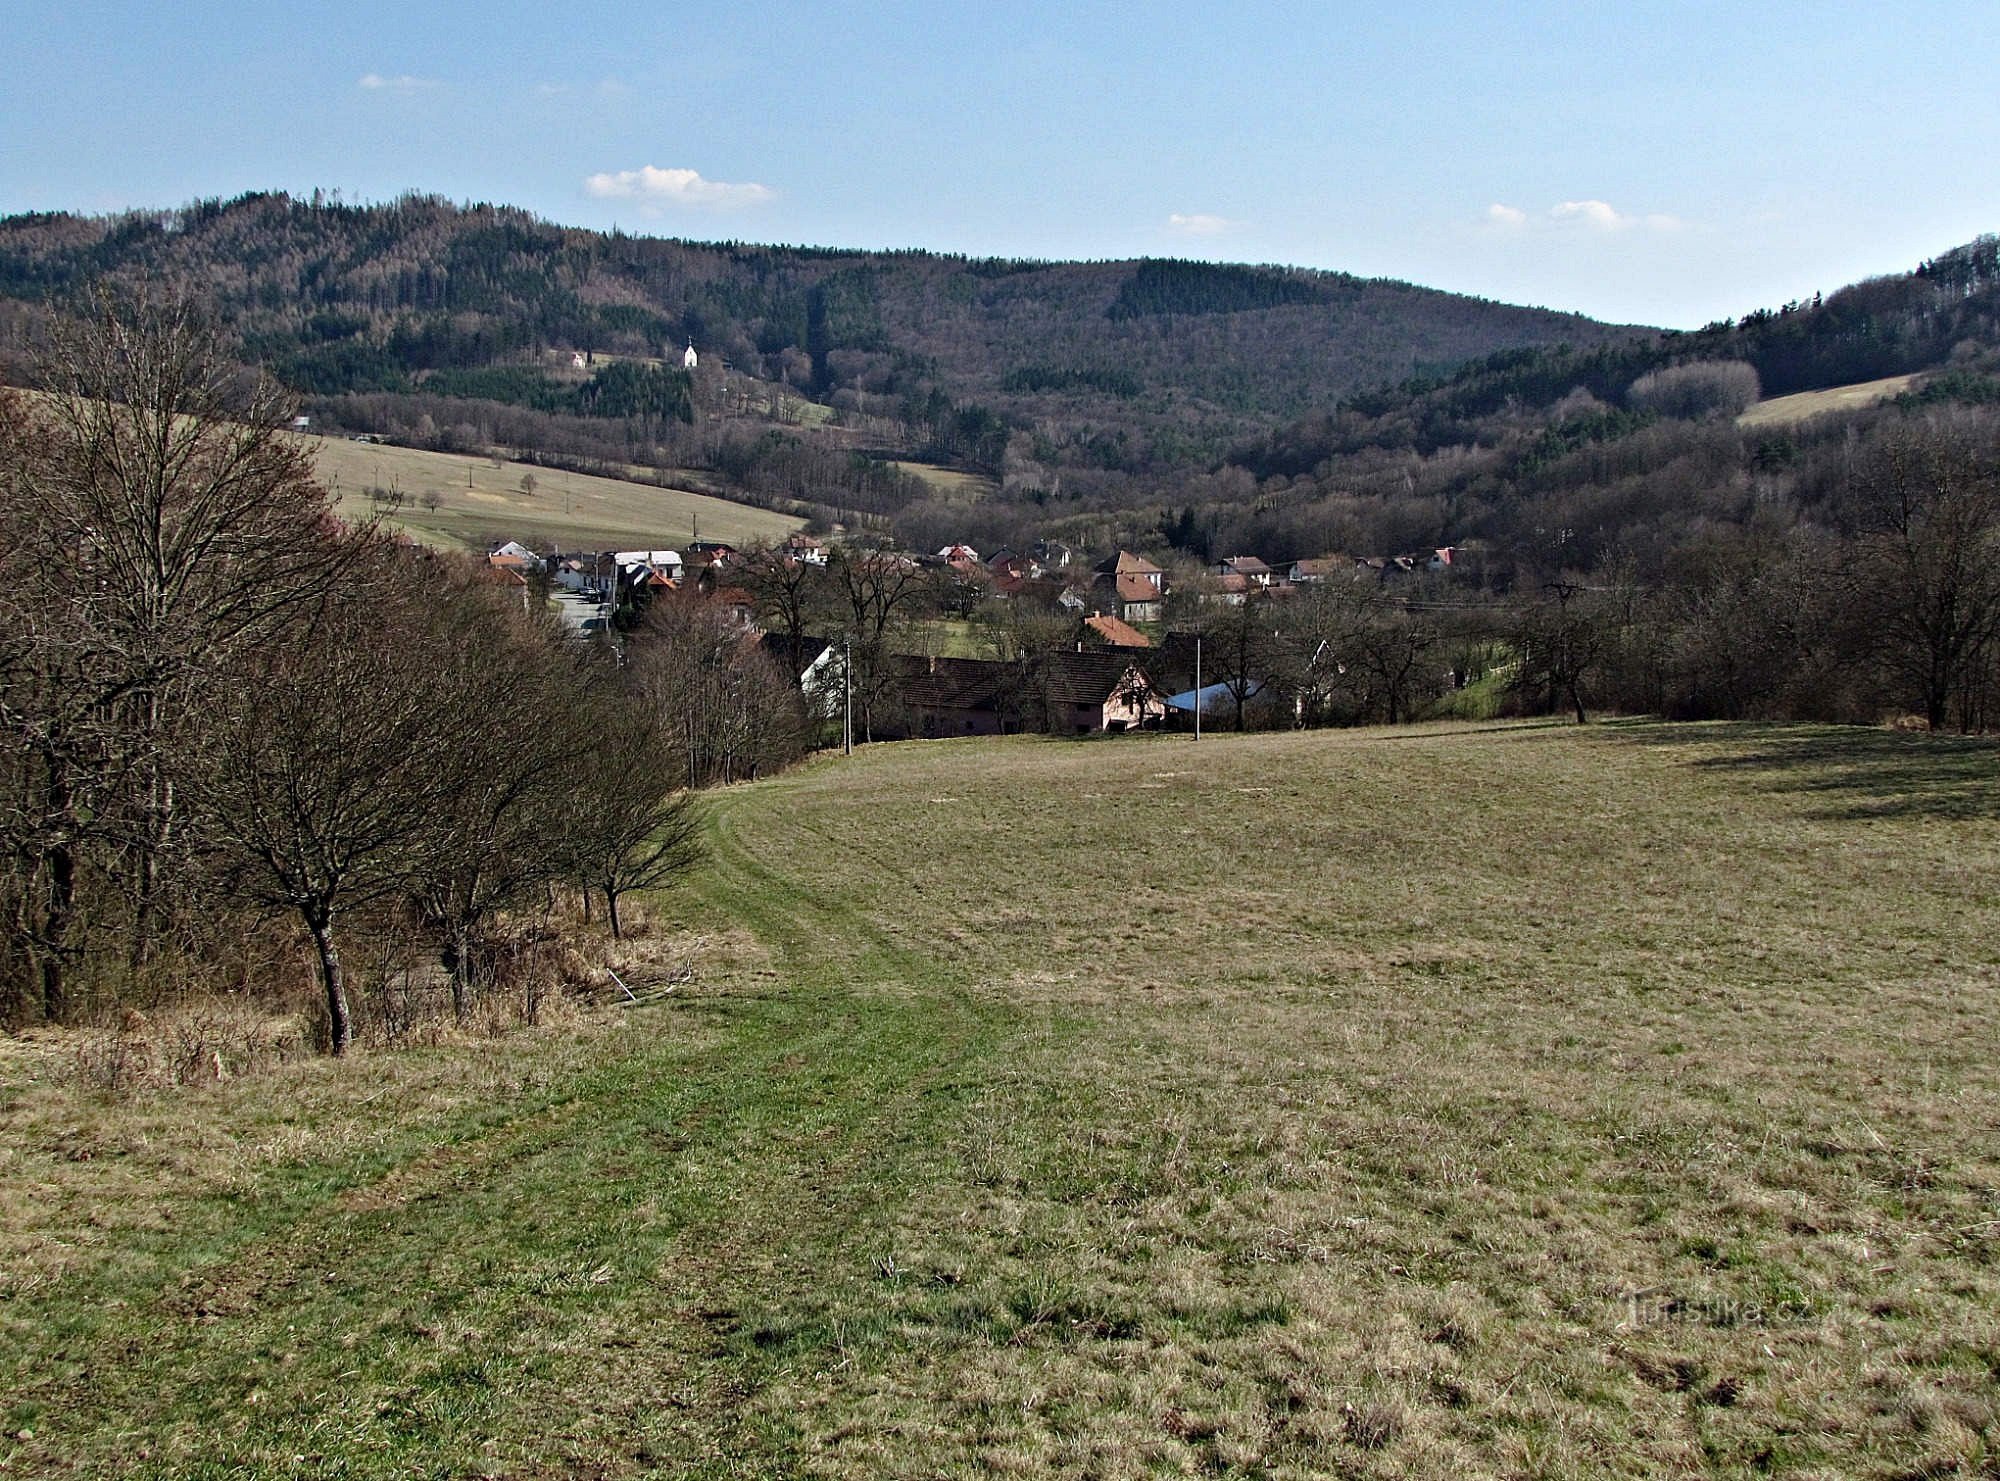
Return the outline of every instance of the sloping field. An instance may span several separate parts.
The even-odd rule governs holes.
[[[314,455],[320,479],[339,494],[342,513],[362,519],[376,511],[367,491],[377,487],[399,492],[402,501],[386,522],[428,543],[480,551],[510,538],[538,549],[554,543],[570,549],[676,547],[692,539],[698,522],[700,537],[742,544],[757,539],[776,540],[803,526],[797,518],[696,493],[491,459],[313,436],[302,439]]]
[[[899,471],[920,478],[939,496],[972,504],[991,495],[996,487],[994,480],[987,476],[967,471],[942,467],[934,464],[908,461],[891,461],[889,465]]]
[[[1790,425],[1827,412],[1859,410],[1902,394],[1923,380],[1922,374],[1912,374],[1771,398],[1751,406],[1737,418],[1737,425],[1745,427]]]
[[[157,1101],[93,1102],[0,1067],[0,1464],[35,1475],[1370,1476],[1975,1475],[2000,1449],[2000,751],[1986,743],[1881,732],[1628,724],[1064,743],[1027,739],[872,747],[717,799],[710,862],[661,909],[719,940],[702,980],[660,1007],[484,1045],[310,1066]]]

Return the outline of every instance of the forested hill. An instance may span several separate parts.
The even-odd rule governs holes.
[[[1502,430],[1547,419],[1572,420],[1560,408],[1580,396],[1631,412],[1630,392],[1640,378],[1694,365],[1737,364],[1754,372],[1752,395],[1775,397],[1921,372],[1990,370],[2000,355],[2000,239],[1987,236],[1927,259],[1906,273],[1878,277],[1820,296],[1688,332],[1629,337],[1622,342],[1508,349],[1441,375],[1414,377],[1398,384],[1359,390],[1237,452],[1231,460],[1262,475],[1304,473],[1334,458],[1368,449],[1405,448],[1427,454],[1455,445],[1493,445]],[[1626,430],[1605,421],[1589,441]],[[1936,388],[1934,395],[1956,395],[1953,382]]]
[[[1435,373],[1512,346],[1607,344],[1626,332],[1587,319],[1337,273],[1168,261],[1060,263],[690,242],[567,229],[514,210],[409,195],[391,204],[356,206],[270,194],[118,216],[27,215],[0,220],[0,347],[23,337],[36,309],[91,281],[182,275],[214,294],[250,357],[306,394],[409,393],[450,374],[532,365],[555,350],[656,357],[689,343],[743,373],[790,386],[838,409],[907,410],[939,396],[1011,419],[1088,417],[1128,462],[1181,461],[1179,443],[1275,426],[1364,386]],[[487,377],[469,389],[497,400],[532,400],[520,378]]]

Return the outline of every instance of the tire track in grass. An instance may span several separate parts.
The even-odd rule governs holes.
[[[522,1109],[358,1179],[324,1176],[314,1199],[241,1239],[222,1261],[188,1269],[152,1302],[105,1314],[98,1332],[36,1384],[40,1437],[13,1459],[16,1472],[173,1475],[311,1467],[323,1474],[364,1476],[499,1468],[512,1473],[621,1472],[669,1455],[723,1471],[784,1466],[803,1438],[745,1401],[793,1368],[824,1310],[826,1290],[867,1279],[872,1231],[888,1228],[995,1048],[1005,1020],[941,964],[885,935],[852,906],[809,888],[742,840],[737,812],[783,806],[791,782],[731,794],[712,815],[713,858],[695,887],[710,908],[744,922],[777,956],[783,988],[760,997],[724,993],[637,1010],[658,1017],[658,1034]],[[704,1035],[690,1044],[674,1027],[699,1015]]]

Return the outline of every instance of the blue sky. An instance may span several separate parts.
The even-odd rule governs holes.
[[[1175,255],[1336,268],[1619,319],[1688,327],[1902,268],[2000,224],[2000,5],[1990,0],[1889,4],[1527,0],[1513,4],[926,4],[551,4],[136,5],[81,2],[14,19],[0,66],[0,211],[161,207],[254,189],[338,190],[351,199],[385,199],[407,189],[514,204],[563,223],[666,235],[1064,258]]]

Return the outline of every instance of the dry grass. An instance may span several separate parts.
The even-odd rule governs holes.
[[[0,1296],[0,1425],[15,1471],[222,1473],[306,1466],[329,1473],[956,1475],[1986,1475],[2000,1452],[2000,1075],[1991,1052],[2000,992],[2000,753],[1985,743],[1877,732],[1629,724],[1071,743],[1022,740],[880,746],[720,800],[713,861],[689,891],[660,901],[662,935],[734,921],[689,989],[608,1029],[602,1021],[109,1103],[2,1066],[0,1229],[25,1276]]]
[[[901,472],[919,478],[938,495],[968,503],[976,503],[993,493],[996,487],[994,480],[985,475],[918,462],[896,461],[889,465]]]
[[[1900,395],[1920,384],[1924,378],[1920,373],[1883,378],[1867,382],[1770,398],[1754,405],[1737,417],[1737,425],[1744,428],[1786,426],[1829,412],[1859,410]]]
[[[485,549],[489,542],[512,538],[536,548],[555,542],[567,548],[674,548],[691,540],[698,521],[702,538],[738,543],[781,539],[803,525],[797,518],[692,492],[489,459],[314,436],[302,439],[313,453],[320,480],[338,491],[340,512],[351,518],[366,518],[375,511],[367,490],[378,487],[399,491],[404,501],[387,522],[426,542],[452,548]],[[523,493],[522,479],[532,476],[533,493]]]

